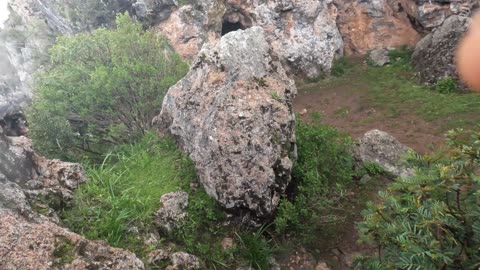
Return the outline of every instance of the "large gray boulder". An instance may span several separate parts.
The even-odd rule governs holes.
[[[414,68],[418,73],[423,82],[433,84],[446,77],[450,77],[459,80],[458,74],[456,70],[455,59],[456,50],[459,42],[466,32],[470,23],[470,19],[468,17],[458,16],[455,15],[450,17],[439,27],[425,37],[418,43],[412,56],[412,63]]]
[[[294,133],[295,120],[292,108],[292,102],[296,94],[296,89],[293,81],[289,79],[265,37],[265,32],[259,27],[253,27],[243,31],[235,31],[224,36],[214,47],[206,46],[200,53],[188,74],[168,91],[164,101],[161,113],[155,120],[163,130],[173,135],[194,162],[200,181],[207,193],[213,197],[227,209],[248,209],[260,218],[271,215],[274,211],[291,178],[292,165],[296,147]]]
[[[413,175],[413,170],[407,167],[405,163],[405,155],[412,150],[399,142],[396,138],[385,132],[378,130],[371,130],[364,134],[364,137],[360,138],[354,150],[354,155],[357,160],[363,163],[376,163],[387,172],[397,177],[407,177]]]

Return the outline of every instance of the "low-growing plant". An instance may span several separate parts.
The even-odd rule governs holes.
[[[297,134],[298,158],[294,166],[291,196],[283,198],[279,206],[277,215],[275,219],[275,228],[277,232],[282,233],[290,231],[308,235],[322,219],[321,215],[329,206],[329,196],[335,197],[337,192],[342,192],[344,186],[348,186],[354,174],[353,169],[353,159],[350,152],[351,140],[348,136],[331,127],[320,124],[317,120],[314,124],[309,124],[299,121],[297,125]]]
[[[443,78],[436,83],[435,88],[439,93],[446,94],[455,93],[459,91],[457,82],[451,77],[447,77],[449,76]]]
[[[239,250],[238,251],[241,256],[246,259],[250,267],[259,270],[263,270],[270,269],[270,260],[273,254],[274,250],[272,246],[271,241],[267,240],[264,236],[265,231],[270,227],[264,225],[255,232],[248,232],[236,234],[238,240],[240,244]]]
[[[74,231],[94,240],[105,240],[112,246],[125,248],[142,254],[143,244],[136,238],[135,231],[142,233],[149,232],[153,229],[153,214],[160,206],[159,198],[166,193],[188,188],[191,181],[195,179],[195,175],[191,161],[180,153],[171,139],[161,138],[151,133],[146,133],[143,139],[133,145],[128,145],[121,147],[115,152],[107,155],[103,163],[99,165],[87,165],[87,170],[89,181],[76,190],[73,202],[73,208],[64,210],[62,214],[64,222]]]
[[[416,175],[406,178],[398,179],[388,187],[387,191],[380,191],[380,203],[370,203],[368,207],[363,213],[365,220],[359,226],[362,241],[378,246],[379,251],[377,256],[361,258],[362,265],[381,265],[381,269],[478,269],[480,265],[480,192],[479,170],[480,158],[480,132],[469,132],[470,138],[461,129],[448,134],[449,151],[441,158],[423,157],[419,155],[412,155],[410,162],[416,167]],[[363,269],[374,269],[367,267]]]
[[[332,66],[331,73],[332,76],[339,77],[345,74],[352,66],[351,62],[345,57],[340,57],[336,59],[335,59]]]

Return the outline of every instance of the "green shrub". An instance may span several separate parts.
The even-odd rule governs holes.
[[[477,269],[480,265],[480,179],[478,175],[480,158],[480,133],[472,131],[470,139],[463,131],[453,131],[448,134],[450,149],[444,157],[423,157],[418,155],[412,156],[411,162],[417,169],[416,175],[408,178],[398,179],[386,190],[379,193],[381,201],[377,204],[371,203],[363,213],[365,220],[359,226],[362,240],[378,246],[379,252],[377,257],[363,258],[362,265],[382,265],[382,269]]]
[[[191,162],[178,151],[173,141],[166,138],[162,138],[147,132],[143,139],[133,145],[122,146],[117,152],[108,155],[101,165],[87,166],[89,181],[85,184],[79,187],[75,194],[72,209],[66,209],[63,213],[65,223],[74,231],[94,240],[106,240],[111,246],[126,248],[132,251],[141,253],[143,246],[130,230],[135,227],[139,230],[140,234],[150,232],[153,228],[153,214],[160,206],[159,198],[166,193],[188,188],[191,181],[195,179],[195,174]]]
[[[331,71],[331,75],[336,76],[334,77],[339,77],[343,75],[353,66],[346,57],[341,57],[334,60]]]
[[[435,88],[439,93],[446,94],[454,93],[459,91],[457,83],[452,77],[445,77],[436,83]]]
[[[297,125],[297,132],[298,158],[294,166],[292,183],[294,187],[293,193],[291,198],[285,198],[281,201],[275,221],[275,227],[276,231],[282,233],[290,230],[292,231],[301,232],[306,235],[310,234],[309,230],[314,228],[321,218],[321,213],[328,209],[330,198],[335,197],[342,188],[350,183],[353,175],[353,159],[350,152],[351,140],[348,136],[331,127],[317,123],[311,124],[307,124],[300,121]]]
[[[133,22],[126,14],[117,17],[117,28],[113,30],[101,28],[90,33],[79,34],[72,37],[61,37],[51,49],[51,63],[36,76],[33,104],[28,111],[31,136],[35,146],[41,153],[51,157],[58,157],[68,159],[78,159],[88,152],[93,157],[108,152],[114,146],[124,144],[142,136],[151,126],[152,118],[159,113],[164,96],[169,87],[178,81],[187,71],[188,67],[177,54],[173,52],[165,38],[159,37],[152,32],[144,32],[141,25]]]

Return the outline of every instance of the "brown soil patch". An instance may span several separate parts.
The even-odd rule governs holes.
[[[303,120],[308,121],[311,119],[310,113],[321,112],[322,122],[333,126],[355,138],[359,138],[366,132],[373,129],[378,129],[386,132],[394,136],[402,143],[412,148],[416,151],[423,154],[431,152],[432,148],[440,146],[444,141],[444,137],[438,134],[438,127],[435,123],[428,122],[413,113],[409,114],[403,112],[396,115],[373,106],[368,94],[368,85],[363,85],[360,83],[355,83],[355,89],[348,85],[332,86],[327,86],[315,84],[299,87],[297,98],[295,99],[294,106],[295,112],[300,114],[307,109],[307,113],[300,116]]]

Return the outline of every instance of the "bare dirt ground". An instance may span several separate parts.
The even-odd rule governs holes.
[[[427,153],[444,142],[444,137],[438,134],[438,126],[434,123],[426,121],[413,113],[409,114],[404,113],[395,117],[379,108],[376,109],[369,98],[368,89],[368,85],[357,83],[338,86],[327,86],[316,84],[307,85],[299,87],[297,97],[294,103],[294,109],[296,113],[301,114],[301,118],[306,121],[309,121],[311,113],[319,112],[323,123],[331,125],[348,134],[354,138],[359,138],[366,132],[373,129],[378,129],[389,133],[398,139],[402,143],[412,148],[416,151],[423,154]]]

